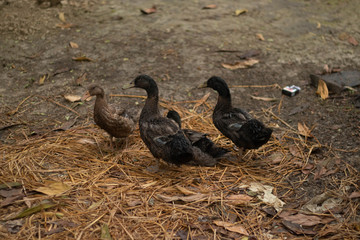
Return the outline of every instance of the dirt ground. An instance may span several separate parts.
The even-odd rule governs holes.
[[[63,95],[81,96],[92,81],[101,84],[108,94],[144,95],[144,91],[135,89],[124,91],[120,88],[139,74],[148,74],[157,81],[161,98],[172,101],[200,100],[206,93],[211,92],[208,102],[214,104],[217,96],[211,89],[201,90],[194,88],[213,75],[222,76],[232,88],[233,104],[247,110],[273,128],[275,136],[281,135],[280,127],[284,122],[294,129],[298,129],[298,123],[305,123],[319,142],[332,151],[318,151],[317,159],[325,161],[332,157],[340,160],[360,172],[360,126],[359,109],[354,106],[356,93],[349,91],[331,95],[324,101],[315,93],[316,89],[309,84],[309,75],[323,72],[324,65],[345,70],[360,70],[360,47],[349,43],[348,36],[360,41],[359,22],[360,2],[355,0],[323,0],[309,1],[305,0],[211,1],[164,1],[68,0],[62,1],[59,5],[50,7],[45,3],[38,5],[35,0],[1,0],[0,5],[0,126],[18,125],[0,130],[0,144],[10,145],[35,134],[40,135],[76,119],[75,127],[92,121],[91,114],[93,102],[68,102]],[[337,190],[337,186],[329,185],[329,179],[342,179],[345,172],[338,172],[316,179],[312,175],[302,187],[302,198],[294,201],[304,202],[327,190]],[[259,51],[259,63],[250,68],[233,70],[225,69],[221,63],[234,63],[240,60],[239,56],[254,49]],[[142,98],[109,97],[109,101],[127,108],[136,117],[143,105]],[[235,87],[241,85],[268,85],[277,84],[281,87],[294,84],[301,87],[300,93],[294,97],[282,96],[279,87]],[[148,9],[154,5],[157,11],[150,15],[141,14],[140,9]],[[275,98],[275,101],[262,101],[251,96]],[[359,178],[351,187],[351,191],[359,191]],[[235,16],[236,9],[247,9],[246,13]],[[209,4],[217,4],[216,9],[202,9]],[[74,61],[78,57],[86,57],[92,61]],[[270,110],[277,115],[277,119],[266,113]],[[301,111],[290,114],[297,107],[304,107]],[[77,43],[78,48],[70,47],[69,42]],[[59,13],[64,13],[64,19],[59,19]],[[257,34],[262,34],[265,40],[260,40]],[[191,109],[191,103],[183,106]],[[85,72],[87,77],[79,79]]]

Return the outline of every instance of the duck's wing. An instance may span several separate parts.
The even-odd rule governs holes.
[[[238,131],[243,125],[244,124],[251,119],[252,119],[251,115],[245,111],[239,108],[232,108],[226,112],[222,112],[218,113],[214,116],[214,122],[215,124],[221,132],[224,131]]]
[[[156,144],[164,145],[167,143],[171,140],[171,136],[174,135],[180,130],[178,126],[173,120],[166,118],[158,116],[157,116],[146,120],[147,121],[140,122],[140,129],[142,134],[147,140]]]

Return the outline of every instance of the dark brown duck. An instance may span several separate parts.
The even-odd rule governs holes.
[[[219,158],[229,152],[229,151],[221,147],[217,147],[215,143],[209,139],[207,134],[190,129],[182,129],[185,134],[192,144],[192,146],[197,148],[201,150],[202,153],[206,154],[206,156],[210,159],[209,163],[212,158]],[[179,126],[181,129],[181,120],[180,116],[177,111],[171,110],[167,113],[167,117],[173,119]]]
[[[141,112],[139,122],[140,134],[141,138],[155,158],[160,158],[167,162],[179,165],[187,163],[193,159],[194,155],[190,141],[185,136],[183,132],[175,122],[168,118],[161,116],[159,111],[158,104],[159,99],[158,92],[158,88],[156,82],[150,77],[146,75],[140,75],[133,80],[130,84],[124,86],[123,89],[134,88],[141,88],[147,91],[147,98],[144,106]]]
[[[239,108],[233,108],[231,101],[231,95],[228,87],[225,81],[219,77],[213,76],[200,86],[200,88],[209,87],[217,91],[219,95],[218,100],[213,113],[213,123],[220,132],[233,141],[238,148],[249,149],[256,149],[268,142],[272,133],[271,129],[266,127],[263,123],[258,120],[253,118],[249,113]]]
[[[135,126],[134,122],[130,116],[126,113],[125,109],[119,109],[112,106],[108,104],[105,98],[105,93],[103,89],[99,86],[95,84],[93,84],[88,87],[88,90],[81,99],[84,100],[91,96],[96,96],[94,108],[94,120],[97,125],[108,133],[109,133],[110,137],[111,145],[113,137],[118,138],[125,138],[130,135],[133,131]]]

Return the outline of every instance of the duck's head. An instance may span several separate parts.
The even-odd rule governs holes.
[[[99,85],[95,84],[91,84],[88,88],[87,92],[83,95],[82,100],[83,101],[90,97],[91,96],[97,96],[104,97],[104,93],[105,95],[103,88],[102,89]]]
[[[229,95],[230,94],[228,86],[225,81],[221,78],[216,76],[213,76],[210,78],[205,82],[199,86],[197,87],[200,88],[204,88],[208,87],[213,89],[217,91],[221,96]]]
[[[146,75],[138,75],[133,81],[128,84],[125,84],[122,88],[122,89],[137,88],[141,88],[146,90],[151,88],[152,87],[157,86],[156,83],[150,76]]]
[[[173,119],[179,126],[181,129],[181,119],[179,113],[174,110],[170,110],[167,114],[167,118]]]

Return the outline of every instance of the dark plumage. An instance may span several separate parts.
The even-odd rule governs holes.
[[[213,158],[217,158],[221,157],[229,151],[223,148],[219,147],[217,147],[208,137],[207,139],[207,134],[195,131],[191,129],[182,129],[185,134],[192,144],[192,146],[197,148],[201,150],[204,153],[211,156]],[[173,119],[179,126],[181,129],[181,120],[180,116],[176,111],[172,110],[167,113],[167,117]]]
[[[150,77],[146,75],[140,75],[133,80],[130,84],[124,86],[123,89],[127,89],[133,87],[145,89],[147,93],[147,98],[140,115],[139,125],[141,138],[149,149],[154,157],[163,159],[167,162],[179,165],[187,163],[194,159],[194,154],[192,146],[189,140],[185,136],[183,132],[177,124],[173,120],[161,116],[159,111],[158,104],[159,97],[158,96],[158,88],[156,82]]]
[[[219,77],[214,76],[199,87],[209,87],[217,91],[219,95],[218,100],[213,113],[213,123],[220,132],[233,141],[238,148],[249,149],[256,149],[268,142],[268,141],[273,131],[269,128],[265,127],[263,123],[257,120],[252,118],[250,114],[241,109],[232,107],[230,91],[225,81]]]
[[[107,104],[104,91],[101,87],[95,84],[93,84],[88,87],[88,90],[81,99],[84,100],[91,96],[96,96],[94,108],[94,120],[97,125],[104,130],[109,133],[111,142],[113,137],[118,138],[125,138],[133,132],[135,126],[134,122],[124,109],[117,109],[112,106]]]

